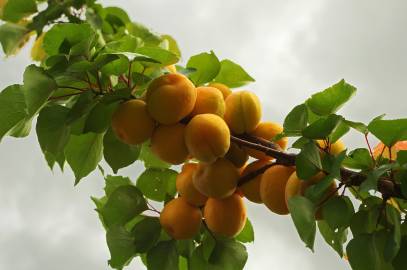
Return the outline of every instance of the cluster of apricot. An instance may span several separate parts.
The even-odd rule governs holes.
[[[230,135],[247,134],[269,140],[284,130],[279,124],[272,122],[261,122],[261,107],[258,97],[250,91],[232,91],[225,85],[218,83],[212,83],[206,86],[197,87],[184,75],[173,72],[161,76],[152,81],[143,97],[122,103],[115,112],[112,118],[112,127],[118,137],[124,142],[130,144],[140,144],[150,139],[152,151],[163,161],[176,165],[184,163],[176,181],[176,186],[179,196],[166,204],[161,212],[160,221],[165,231],[175,239],[192,239],[199,231],[203,220],[213,234],[229,237],[236,236],[244,227],[246,220],[246,210],[242,196],[255,203],[263,203],[272,211],[278,214],[288,214],[287,201],[290,197],[304,192],[306,188],[320,180],[320,175],[308,182],[299,180],[293,167],[274,165],[250,181],[238,187],[238,182],[240,178],[271,163],[271,158],[259,151],[240,146],[230,141]],[[287,145],[287,138],[275,142],[284,150]],[[249,156],[257,160],[246,166]]]

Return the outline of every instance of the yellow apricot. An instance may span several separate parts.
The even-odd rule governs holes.
[[[42,61],[46,58],[46,54],[45,51],[42,46],[45,34],[45,32],[43,32],[35,41],[33,46],[31,50],[31,58],[35,61]]]
[[[125,143],[133,145],[142,143],[147,140],[151,137],[155,126],[153,119],[149,115],[147,111],[147,107],[145,102],[141,100],[133,99],[120,104],[112,116],[112,120],[111,124],[113,130],[119,139],[120,138]]]
[[[178,122],[185,117],[190,114],[194,107],[196,99],[196,90],[192,82],[188,78],[181,74],[177,73],[170,73],[161,76],[153,80],[148,87],[146,96],[148,111],[153,119],[162,124],[170,125]]]
[[[260,187],[260,197],[263,202],[271,211],[280,215],[285,215],[289,213],[286,203],[285,198],[285,191],[287,182],[289,178],[295,169],[293,167],[289,167],[280,165],[275,165],[265,171],[262,177]]]
[[[243,200],[238,194],[234,194],[226,198],[222,199],[209,198],[204,208],[204,215],[205,221],[210,231],[221,236],[232,237],[236,236],[243,229],[246,222],[246,209]]]
[[[218,158],[215,162],[211,163],[199,163],[198,168],[195,172],[193,176],[193,183],[196,189],[201,193],[209,197],[218,198],[224,198],[233,194],[237,186],[237,182],[239,178],[239,173],[237,168],[228,160],[223,158]]]
[[[195,206],[199,207],[204,205],[207,199],[207,197],[198,191],[193,184],[193,175],[195,171],[199,168],[197,163],[185,163],[182,168],[182,171],[177,175],[176,182],[176,188],[178,192],[181,196],[187,200],[187,202]]]
[[[223,118],[225,111],[225,102],[223,98],[222,94],[217,88],[211,87],[196,87],[197,95],[195,106],[191,114],[193,116],[200,114],[208,113],[215,114]]]
[[[253,179],[252,179],[248,182],[240,186],[239,189],[247,199],[253,202],[258,203],[262,203],[260,192],[261,178],[262,180],[263,173],[258,175]],[[258,160],[256,161],[251,163],[247,166],[246,167],[242,173],[242,177],[243,177],[271,163],[269,160]]]
[[[345,147],[344,143],[340,140],[337,140],[336,142],[330,145],[329,149],[329,153],[332,155],[338,155],[347,148]],[[327,146],[325,141],[323,140],[317,140],[317,144],[322,148],[325,149]]]
[[[230,145],[228,152],[226,153],[224,157],[230,161],[238,168],[242,168],[246,163],[249,158],[249,157],[245,149],[241,147],[235,143],[232,142]]]
[[[160,217],[160,221],[161,225],[166,232],[173,238],[178,240],[183,239],[189,239],[194,237],[199,231],[201,223],[202,218],[202,214],[200,209],[191,205],[182,197],[177,198],[172,200],[166,204],[161,212]]]
[[[216,83],[211,83],[207,86],[218,88],[217,89],[221,91],[222,94],[224,99],[226,99],[232,92],[229,87],[221,83],[218,83],[214,82]]]
[[[151,139],[151,148],[154,153],[162,160],[171,164],[180,164],[184,162],[187,158],[189,154],[188,150],[185,144],[184,136],[185,132],[185,125],[179,123],[174,125],[161,125],[155,129]]]
[[[249,133],[253,131],[259,123],[261,118],[261,107],[260,102],[258,98],[254,93],[247,91],[240,91],[231,93],[225,100],[226,105],[226,109],[224,117],[225,121],[228,125],[232,132],[238,134]]]
[[[382,157],[383,158],[390,159],[390,155],[389,148],[382,143],[381,142],[377,145],[376,145],[373,151],[373,155],[377,160],[381,155]],[[397,158],[397,153],[401,150],[407,150],[407,141],[400,141],[396,143],[391,147],[391,160],[396,160]]]
[[[222,118],[213,114],[199,114],[192,118],[186,127],[185,136],[185,142],[191,155],[200,161],[205,162],[214,162],[217,158],[222,157],[226,154],[230,146],[230,132],[226,124]]]
[[[257,126],[254,131],[253,131],[249,134],[266,140],[269,141],[277,135],[281,133],[283,131],[283,127],[277,123],[273,122],[262,122],[257,125]],[[266,155],[264,153],[257,150],[252,149],[248,148],[245,148],[250,156],[255,158],[258,159],[269,159],[269,160],[273,159],[273,158]],[[286,148],[288,143],[288,139],[285,137],[276,142],[282,149],[283,150],[287,149]]]

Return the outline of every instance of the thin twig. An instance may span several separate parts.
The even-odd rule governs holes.
[[[367,142],[368,149],[370,153],[370,155],[374,165],[375,168],[376,166],[376,161],[374,157],[374,156],[370,143],[368,139],[368,134],[367,132],[364,136],[365,138],[366,144]]]

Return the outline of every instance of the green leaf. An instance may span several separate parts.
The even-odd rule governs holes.
[[[366,180],[360,185],[360,189],[358,189],[362,192],[373,190],[377,190],[378,186],[377,188],[378,181],[382,175],[383,175],[390,170],[395,165],[393,164],[384,164],[374,169],[367,174]]]
[[[89,174],[96,169],[97,165],[101,161],[102,157],[103,145],[103,134],[95,133],[88,133],[81,135],[71,135],[68,143],[65,149],[65,153],[66,159],[68,163],[72,169],[76,177],[75,181],[75,185],[78,184],[81,179]]]
[[[145,217],[133,227],[132,232],[134,236],[134,241],[135,249],[137,253],[144,253],[148,251],[156,244],[159,239],[161,231],[161,225],[158,217]]]
[[[323,117],[317,120],[303,130],[302,133],[303,136],[312,139],[324,139],[330,136],[334,131],[340,124],[342,119],[342,117],[334,114],[332,114],[327,117]]]
[[[225,59],[220,62],[220,70],[214,80],[216,82],[222,83],[226,85],[231,88],[234,88],[243,86],[251,82],[255,81],[241,66],[231,61],[232,60]]]
[[[246,249],[244,245],[232,239],[226,239],[222,240],[218,240],[208,261],[204,258],[202,245],[197,248],[194,252],[189,262],[190,269],[199,270],[242,270],[246,263],[248,257]]]
[[[342,116],[339,124],[333,131],[330,135],[328,139],[329,139],[330,143],[334,143],[340,139],[342,137],[349,132],[350,128],[344,121],[344,119]]]
[[[136,145],[136,146],[126,144],[120,141],[116,136],[112,129],[108,129],[103,141],[104,148],[103,150],[104,158],[109,165],[112,169],[114,173],[117,173],[119,169],[124,168],[134,163],[138,158],[140,154],[140,146]]]
[[[86,120],[84,116],[90,112],[96,104],[97,100],[95,99],[95,95],[90,91],[86,91],[88,92],[83,93],[77,98],[68,115],[67,120],[67,124],[71,124],[78,120],[83,119],[84,121],[83,125],[84,123],[83,129],[85,128]]]
[[[320,116],[336,113],[356,92],[356,88],[342,80],[334,85],[328,88],[321,92],[317,93],[313,95],[307,100],[306,104],[311,110],[313,112]]]
[[[136,185],[143,193],[147,198],[157,201],[161,202],[165,200],[167,195],[174,196],[176,192],[175,184],[177,173],[176,171],[169,169],[164,169],[148,168],[141,174],[137,181]]]
[[[86,124],[85,122],[84,132],[90,132],[99,133],[104,132],[107,130],[111,123],[111,118],[117,106],[117,104],[116,103],[110,104],[101,103],[97,103],[92,109],[87,117]]]
[[[350,225],[350,228],[354,237],[355,236],[362,234],[369,234],[374,232],[376,228],[376,226],[378,219],[379,213],[376,208],[372,210],[368,211],[364,210],[359,211],[352,217]]]
[[[4,89],[0,94],[0,140],[15,126],[26,117],[26,107],[23,89],[21,85],[11,85]]]
[[[149,146],[149,142],[147,142],[142,144],[140,155],[139,159],[143,161],[146,168],[169,168],[171,165],[165,162],[160,159],[152,152],[150,147]]]
[[[185,240],[178,240],[177,242],[177,246],[178,254],[183,257],[186,258],[190,258],[192,255],[192,253],[195,248],[195,244],[193,239],[187,239]]]
[[[177,42],[172,36],[168,35],[162,35],[161,37],[167,42],[166,49],[173,53],[179,57],[181,57],[181,52],[177,43]]]
[[[102,215],[106,225],[109,228],[115,225],[124,225],[131,220],[144,211],[148,209],[146,201],[143,196],[139,189],[132,185],[125,186],[121,186],[115,189],[108,198],[106,203],[100,212]]]
[[[295,196],[290,198],[288,202],[288,207],[290,211],[292,219],[301,239],[306,245],[309,248],[313,251],[316,231],[315,216],[315,208],[313,203],[308,199],[304,197],[300,196]]]
[[[331,191],[328,191],[332,184],[335,178],[332,174],[330,174],[326,176],[320,181],[318,183],[307,188],[305,192],[305,197],[306,197],[316,204],[322,201],[327,195]]]
[[[189,68],[193,68],[197,70],[193,73],[188,76],[194,83],[197,87],[211,81],[217,76],[220,70],[221,65],[216,55],[212,51],[209,53],[203,53],[196,55],[192,56],[189,60],[186,67]]]
[[[347,120],[344,120],[344,124],[345,123],[350,127],[358,131],[363,134],[367,134],[368,133],[368,129],[366,125],[363,123],[359,122],[355,122]]]
[[[208,262],[216,245],[216,240],[212,234],[209,230],[206,230],[203,238],[202,241],[201,248],[202,246],[202,255],[206,262]]]
[[[7,21],[13,22],[17,23],[18,22],[25,17],[26,17],[36,12],[37,8],[36,4],[34,0],[8,0],[5,5],[3,9],[3,13],[1,17],[2,20]]]
[[[368,150],[364,148],[359,148],[350,152],[343,162],[344,166],[349,168],[356,169],[367,170],[372,168],[373,166],[373,161]]]
[[[300,179],[302,179],[306,180],[313,176],[319,171],[323,168],[322,167],[319,151],[317,147],[314,142],[310,142],[306,144],[305,144],[300,153],[297,155],[296,160],[297,174]]]
[[[160,66],[165,66],[177,63],[179,60],[178,56],[171,52],[167,50],[156,47],[143,47],[136,49],[135,52],[144,56],[146,56],[160,63]],[[147,61],[150,62],[152,61]]]
[[[115,176],[109,175],[105,177],[105,188],[104,188],[106,196],[109,197],[113,191],[117,189],[118,187],[123,186],[132,185],[132,184],[131,180],[127,177],[119,176]]]
[[[136,254],[136,249],[134,244],[135,238],[133,234],[127,231],[124,227],[118,226],[113,226],[107,230],[106,237],[107,244],[110,252],[111,258],[108,263],[112,268],[117,269],[123,269],[124,266],[128,265],[133,258]]]
[[[63,154],[64,149],[69,140],[70,128],[65,121],[69,111],[69,109],[63,106],[59,105],[51,105],[53,106],[46,107],[42,109],[39,115],[36,126],[36,131],[39,143],[42,151],[51,169],[52,169],[54,165],[57,160],[61,155],[65,158]]]
[[[346,249],[350,264],[353,270],[391,270],[393,269],[390,263],[386,262],[384,258],[384,247],[387,235],[384,231],[380,231],[373,234],[362,234],[355,237],[350,241]]]
[[[399,212],[392,206],[388,204],[386,206],[386,217],[388,221],[394,227],[391,229],[391,233],[387,239],[384,252],[384,256],[385,260],[389,262],[393,260],[398,253],[400,249],[401,245],[401,220]]]
[[[46,34],[44,38],[43,47],[48,56],[53,56],[62,53],[62,54],[81,55],[88,56],[93,43],[96,39],[96,35],[92,27],[88,24],[63,23],[54,25]]]
[[[390,147],[394,145],[398,141],[407,140],[407,119],[387,120],[378,119],[374,119],[369,123],[368,127],[369,131],[387,146]]]
[[[405,256],[407,253],[407,237],[403,237],[402,240],[400,249],[397,255],[394,259],[392,263],[394,268],[394,270],[404,270],[406,265],[407,265],[407,256]]]
[[[338,254],[342,259],[343,256],[343,244],[346,242],[347,238],[347,231],[346,229],[334,230],[330,227],[326,221],[322,220],[318,221],[318,227],[320,232],[327,244],[329,244]]]
[[[18,24],[10,23],[7,23],[0,25],[0,42],[2,46],[4,53],[8,56],[16,54],[24,45],[28,41],[29,37],[29,30],[23,26]]]
[[[253,227],[249,219],[247,219],[245,225],[243,229],[235,238],[238,241],[244,243],[254,242],[254,232]]]
[[[333,231],[334,230],[348,227],[355,212],[353,205],[351,201],[348,197],[344,196],[340,196],[338,197],[334,197],[330,199],[323,205],[322,212],[324,219]]]
[[[302,105],[298,105],[292,110],[290,112],[286,117],[284,121],[283,128],[284,126],[284,134],[287,136],[300,136],[302,132],[303,129],[306,128],[308,121],[308,112],[307,108],[305,104],[300,104]]]
[[[178,270],[179,256],[177,250],[175,241],[171,240],[171,241],[160,242],[147,253],[147,265],[149,270]]]
[[[128,23],[126,26],[130,34],[134,36],[142,39],[147,46],[156,46],[160,43],[162,39],[161,38],[146,27],[140,23],[132,22],[133,23]]]
[[[400,163],[398,164],[402,166],[406,164],[407,164],[407,150],[401,150],[397,152],[397,162]]]

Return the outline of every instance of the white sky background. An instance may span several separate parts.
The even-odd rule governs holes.
[[[343,1],[301,0],[293,1],[193,0],[166,1],[162,0],[116,1],[100,1],[107,5],[117,5],[126,9],[133,20],[143,23],[158,32],[172,34],[178,41],[186,61],[193,54],[213,49],[220,58],[228,58],[242,65],[257,81],[246,88],[252,90],[261,98],[263,106],[263,119],[281,122],[292,107],[302,102],[312,93],[323,89],[344,78],[359,89],[357,95],[341,112],[351,120],[367,122],[376,116],[386,112],[389,118],[407,117],[405,84],[407,80],[407,41],[405,27],[407,23],[407,1]],[[67,165],[64,175],[58,171],[50,172],[42,155],[34,132],[26,139],[4,138],[0,146],[0,269],[26,270],[53,269],[65,270],[80,269],[93,270],[108,269],[107,262],[109,258],[104,233],[89,197],[102,194],[103,180],[97,172],[85,179],[75,189],[73,185],[74,177]],[[249,259],[246,268],[250,270],[271,269],[335,270],[350,269],[321,239],[318,234],[315,255],[306,249],[297,234],[290,218],[278,216],[268,211],[265,207],[251,204],[247,212],[254,225],[256,237],[255,243],[248,245]],[[23,70],[28,63],[28,49],[18,56],[0,60],[0,88],[22,81]],[[350,148],[364,146],[362,137],[352,132],[343,139]],[[135,180],[141,172],[141,165],[135,165],[121,172]],[[143,269],[137,259],[128,269]]]

